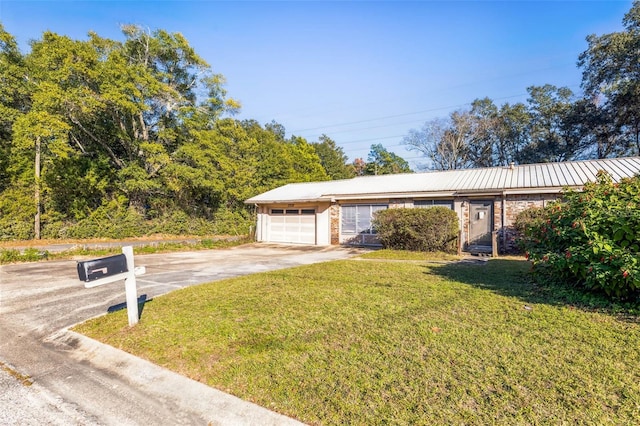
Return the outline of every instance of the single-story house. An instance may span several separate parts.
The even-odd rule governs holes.
[[[564,188],[582,189],[585,183],[595,180],[598,171],[603,170],[609,173],[614,181],[640,174],[640,157],[549,163],[391,175],[365,176],[344,180],[288,184],[248,199],[245,203],[255,205],[257,214],[256,240],[263,242],[292,243],[319,245],[353,244],[358,245],[380,245],[370,222],[375,211],[389,208],[446,206],[458,213],[461,241],[465,248],[486,248],[508,253],[513,247],[512,226],[518,212],[534,206],[542,206],[558,198]],[[492,246],[492,234],[496,236],[497,248]]]

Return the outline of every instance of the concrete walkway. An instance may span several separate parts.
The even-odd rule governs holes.
[[[125,300],[123,282],[87,289],[77,278],[75,260],[6,265],[0,267],[0,405],[0,424],[46,424],[165,425],[170,424],[257,425],[290,425],[299,423],[291,419],[194,381],[138,358],[70,331],[71,326],[121,305]],[[146,266],[147,274],[138,277],[138,296],[149,299],[179,288],[234,276],[350,257],[360,252],[354,249],[252,244],[229,249],[136,256],[136,265]]]

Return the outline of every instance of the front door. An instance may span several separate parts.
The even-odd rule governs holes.
[[[480,246],[487,246],[491,247],[492,243],[491,233],[493,226],[493,201],[470,201],[469,245]]]

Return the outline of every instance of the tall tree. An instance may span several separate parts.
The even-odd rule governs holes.
[[[375,144],[371,146],[366,165],[364,170],[364,174],[369,175],[379,175],[405,173],[410,173],[412,171],[407,161],[394,153],[387,150],[380,144]]]
[[[591,35],[587,36],[588,48],[579,56],[578,65],[583,68],[582,85],[586,95],[594,101],[599,101],[602,96],[604,112],[608,113],[621,137],[610,137],[609,142],[615,141],[616,147],[609,150],[631,155],[640,155],[640,88],[640,1],[636,0],[627,14],[623,18],[624,31],[605,34],[601,36]]]
[[[302,137],[292,136],[288,144],[294,172],[293,179],[297,182],[329,180],[329,177],[322,165],[319,157],[313,146]]]
[[[430,160],[430,164],[422,167],[438,170],[450,170],[468,167],[468,144],[467,138],[472,126],[467,113],[458,111],[451,114],[450,118],[437,118],[426,122],[420,130],[412,129],[403,139],[403,143],[407,145],[409,150],[417,151]]]
[[[3,81],[0,85],[0,192],[11,184],[9,168],[11,164],[10,159],[11,144],[13,136],[12,128],[17,118],[27,110],[29,103],[27,84],[24,77],[26,73],[26,67],[23,56],[19,50],[14,37],[6,31],[0,22],[0,81]]]
[[[580,147],[579,142],[570,137],[566,119],[572,107],[573,97],[573,92],[565,87],[558,87],[548,84],[543,86],[532,86],[527,89],[530,96],[528,101],[531,118],[529,133],[529,144],[521,153],[523,161],[528,163],[562,161],[573,159],[579,153]]]
[[[469,128],[467,132],[468,136],[467,146],[468,154],[468,161],[475,167],[490,167],[497,164],[496,153],[497,144],[498,116],[499,111],[491,99],[487,98],[473,100],[471,105],[471,109],[465,119],[465,126]]]
[[[176,151],[200,130],[211,129],[223,113],[233,114],[240,106],[236,101],[226,98],[223,77],[212,72],[210,66],[196,54],[182,35],[159,30],[152,33],[135,26],[123,26],[125,42],[109,41],[91,32],[86,42],[49,32],[31,43],[31,52],[22,58],[12,37],[0,28],[0,75],[4,84],[0,88],[0,149],[0,190],[9,185],[9,163],[13,182],[20,175],[21,186],[14,182],[12,187],[32,190],[35,207],[34,235],[39,236],[41,213],[47,216],[47,209],[77,220],[101,204],[107,196],[125,192],[130,207],[144,212],[153,200],[167,199],[169,187],[167,180],[176,174],[164,172],[173,162]]]
[[[352,166],[348,164],[347,165],[348,159],[341,147],[337,146],[336,142],[324,134],[319,137],[318,142],[312,144],[320,160],[320,162],[326,173],[332,180],[350,178],[355,176],[355,172]]]
[[[94,110],[99,102],[90,95],[95,77],[96,52],[85,43],[72,40],[50,32],[45,32],[42,39],[31,43],[31,52],[26,58],[27,76],[30,93],[30,108],[14,122],[14,152],[27,151],[32,158],[35,212],[34,234],[36,239],[40,238],[42,209],[44,205],[43,196],[50,191],[43,186],[43,176],[47,173],[50,166],[60,159],[66,159],[75,154],[69,136],[72,126],[72,116],[89,113]]]
[[[524,163],[522,152],[529,143],[529,132],[531,117],[525,104],[521,103],[517,103],[512,105],[505,103],[500,108],[497,119],[495,133],[495,143],[496,145],[494,149],[495,161],[494,165],[499,166],[505,166],[514,163]]]

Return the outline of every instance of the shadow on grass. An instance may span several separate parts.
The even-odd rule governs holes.
[[[511,259],[492,259],[488,261],[466,261],[433,266],[429,266],[425,273],[440,276],[446,279],[461,282],[472,286],[489,290],[504,296],[517,298],[526,304],[545,304],[557,306],[569,306],[587,311],[598,311],[614,315],[621,320],[636,323],[640,322],[640,300],[629,302],[612,301],[603,294],[587,292],[580,288],[564,283],[557,283],[552,280],[534,276],[531,272],[531,263],[525,260]]]
[[[141,319],[143,310],[144,310],[145,304],[150,301],[154,299],[147,299],[147,295],[144,294],[138,297],[138,319]],[[107,310],[108,313],[113,313],[127,308],[126,302],[122,303],[110,306]]]

